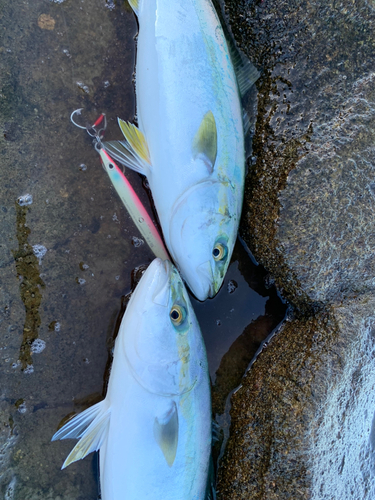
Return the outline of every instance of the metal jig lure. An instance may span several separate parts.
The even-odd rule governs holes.
[[[82,126],[75,121],[75,116],[80,115],[83,108],[80,108],[72,112],[70,119],[73,124],[79,128],[85,130],[93,139],[93,143],[95,150],[99,153],[102,165],[127,210],[136,226],[151,249],[155,256],[165,260],[170,259],[159,233],[142,203],[122,171],[105,151],[102,145],[102,140],[107,124],[106,116],[103,112],[93,125]]]

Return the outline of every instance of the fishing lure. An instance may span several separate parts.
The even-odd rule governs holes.
[[[106,126],[106,117],[103,113],[92,126],[83,127],[75,121],[75,115],[81,113],[82,108],[77,110],[73,111],[70,118],[73,124],[82,129],[86,130],[93,139],[95,149],[99,153],[102,165],[104,169],[107,173],[115,189],[139,231],[153,252],[155,256],[165,260],[169,257],[159,233],[142,203],[122,171],[104,149],[101,142]]]

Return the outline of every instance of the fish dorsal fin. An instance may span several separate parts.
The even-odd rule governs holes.
[[[172,467],[176,457],[178,442],[178,435],[179,427],[177,407],[175,402],[171,400],[171,407],[165,414],[160,417],[155,417],[154,426],[154,437],[162,452],[166,460],[169,467]]]
[[[238,47],[227,19],[224,13],[224,8],[222,2],[221,3],[217,0],[213,0],[214,5],[227,43],[228,49],[236,76],[238,86],[240,91],[241,97],[244,97],[253,84],[257,81],[260,75],[259,71],[256,68]]]
[[[246,57],[239,53],[238,49],[229,45],[230,53],[236,75],[238,86],[240,91],[241,97],[244,97],[249,90],[259,78],[260,74],[256,68]]]
[[[128,0],[130,5],[138,17],[139,11],[139,5],[141,0]]]
[[[212,170],[213,171],[217,155],[217,130],[215,118],[212,112],[208,111],[204,116],[193,141],[193,150],[194,158],[202,156],[211,174]]]
[[[76,416],[65,424],[53,437],[52,441],[70,438],[81,438],[66,459],[61,469],[63,469],[72,463],[83,458],[90,453],[99,449],[107,436],[110,418],[110,414],[106,399]]]

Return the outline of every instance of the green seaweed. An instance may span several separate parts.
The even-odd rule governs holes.
[[[20,282],[20,295],[24,305],[26,315],[23,330],[23,337],[20,349],[20,359],[23,370],[32,364],[31,345],[38,337],[39,328],[41,323],[41,319],[39,311],[42,299],[41,289],[45,287],[44,281],[40,278],[39,263],[37,258],[34,254],[33,249],[28,240],[31,231],[26,224],[26,217],[29,210],[28,206],[20,206],[16,201],[16,216],[18,249],[12,251],[16,266],[17,276]]]

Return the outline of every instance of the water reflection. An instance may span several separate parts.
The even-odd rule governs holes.
[[[270,291],[265,288],[263,281],[265,274],[263,269],[253,264],[241,243],[237,241],[229,268],[222,287],[220,291],[216,297],[203,303],[191,298],[205,339],[212,381],[215,383],[217,370],[223,357],[228,351],[231,346],[249,325],[265,314],[266,304],[270,294],[274,295],[274,290]]]

